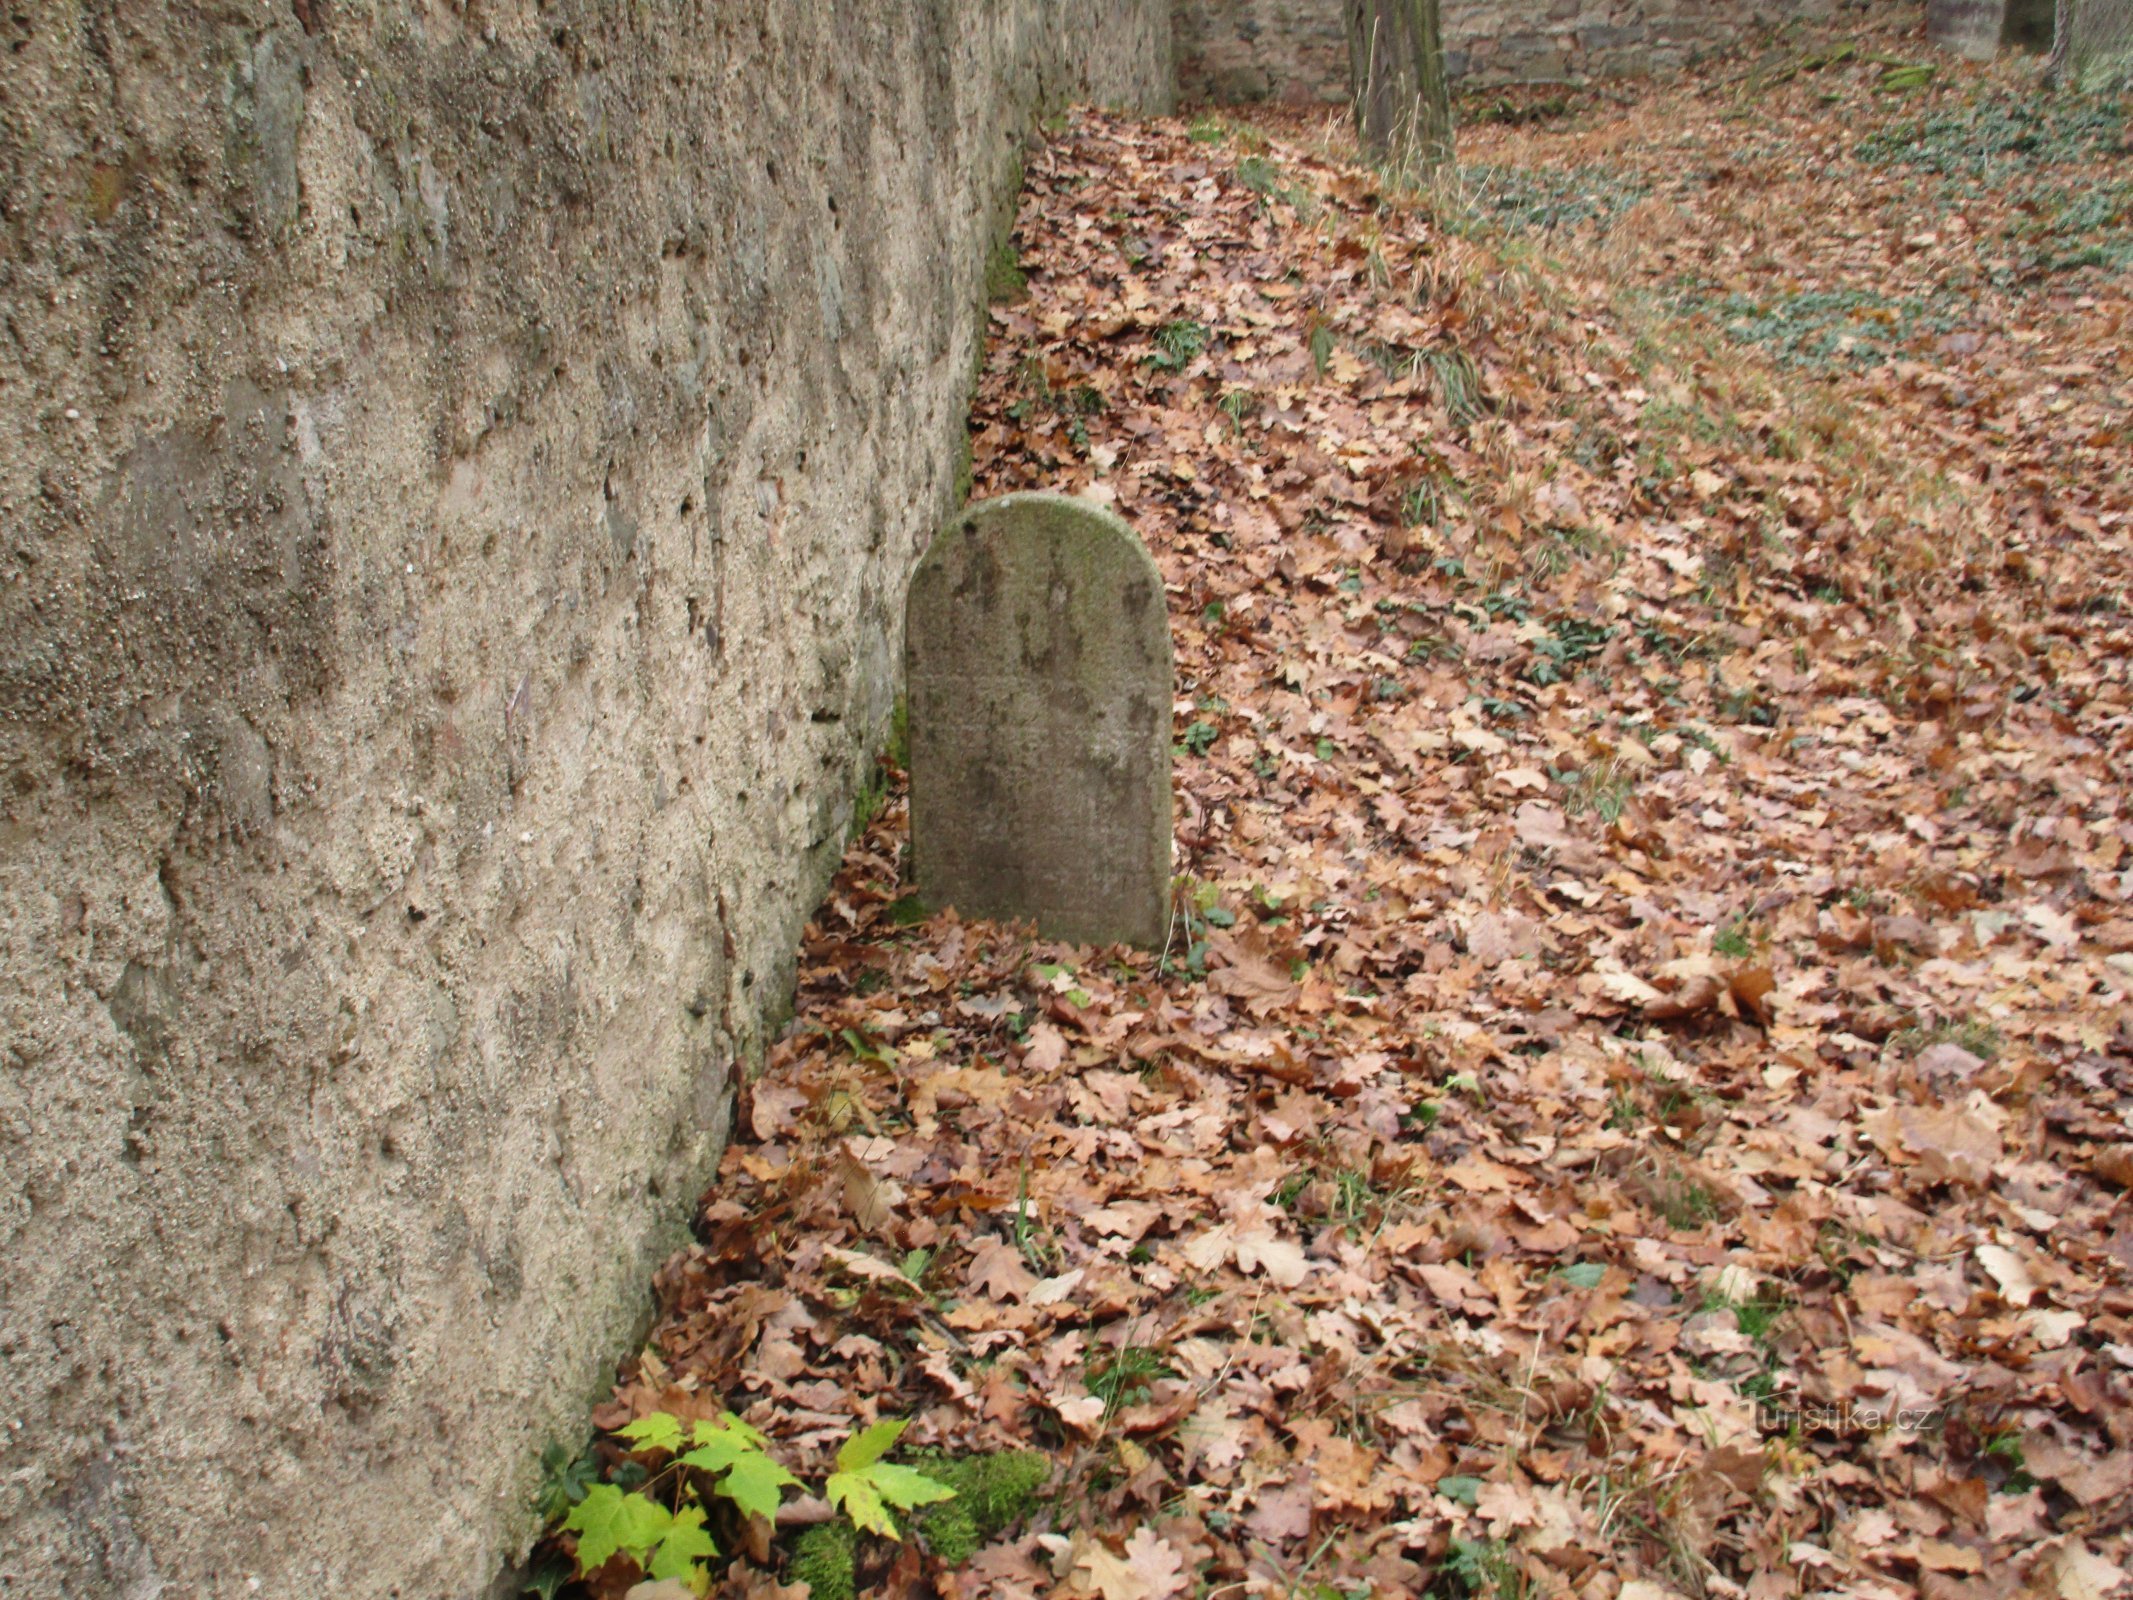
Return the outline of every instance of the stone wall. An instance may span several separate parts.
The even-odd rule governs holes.
[[[1188,103],[1241,104],[1267,100],[1304,104],[1343,102],[1347,96],[1348,58],[1340,0],[1177,0],[1174,10],[1180,98]]]
[[[0,61],[0,526],[0,1247],[0,1595],[130,1597],[473,1596],[523,1544],[538,1448],[582,1429],[583,1408],[641,1322],[649,1269],[676,1240],[721,1145],[734,1075],[787,1002],[796,936],[843,842],[855,784],[893,702],[903,585],[951,492],[979,321],[981,268],[1036,108],[1071,98],[1156,104],[1170,92],[1168,0],[217,0],[171,7],[83,0],[14,9]]]
[[[1450,75],[1475,82],[1554,81],[1659,74],[1676,71],[1698,55],[1732,44],[1759,26],[1830,14],[1834,0],[1442,0],[1441,12]],[[1348,69],[1341,0],[1176,0],[1180,96],[1188,102],[1240,103],[1269,99],[1307,104],[1345,101]]]

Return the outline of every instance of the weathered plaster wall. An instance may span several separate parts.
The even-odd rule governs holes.
[[[1733,43],[1756,26],[1829,13],[1834,0],[1442,0],[1441,17],[1452,78],[1486,82],[1581,79],[1668,73],[1700,54]],[[1340,0],[1175,0],[1180,94],[1186,101],[1336,103],[1347,96],[1348,63]]]
[[[1154,103],[1170,91],[1169,15],[1160,0],[239,0],[170,7],[76,0],[16,8],[0,34],[0,1252],[0,1592],[10,1596],[444,1596],[478,1594],[523,1540],[536,1451],[574,1428],[717,1154],[734,1074],[787,992],[796,933],[840,847],[854,781],[892,703],[903,583],[949,495],[978,319],[980,266],[1034,108],[1065,98]]]

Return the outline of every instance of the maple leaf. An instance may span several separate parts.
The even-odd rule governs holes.
[[[594,1571],[619,1552],[643,1565],[650,1550],[666,1536],[674,1521],[671,1513],[663,1506],[640,1494],[626,1493],[610,1483],[594,1486],[563,1522],[564,1529],[578,1534],[577,1559],[581,1573]]]
[[[718,1492],[731,1500],[746,1514],[775,1520],[785,1487],[799,1487],[801,1482],[766,1455],[758,1452],[744,1455],[734,1462],[718,1485]]]
[[[718,1554],[716,1544],[704,1529],[705,1513],[700,1506],[687,1506],[676,1512],[647,1569],[654,1580],[694,1580],[702,1574],[699,1563]]]
[[[662,1412],[655,1412],[636,1419],[615,1432],[638,1448],[674,1453],[680,1448],[683,1436],[680,1422],[672,1415]]]
[[[840,1450],[825,1489],[826,1499],[843,1510],[859,1528],[893,1539],[902,1538],[889,1508],[904,1510],[954,1498],[954,1490],[913,1469],[880,1460],[908,1425],[908,1420],[879,1421],[851,1437]]]

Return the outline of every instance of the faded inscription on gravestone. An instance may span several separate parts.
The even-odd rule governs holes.
[[[912,578],[906,621],[913,859],[922,902],[972,917],[1034,920],[1044,935],[1077,942],[1159,944],[1166,933],[1171,862],[1170,712],[1173,689],[1172,649],[1162,579],[1149,553],[1122,519],[1089,503],[1054,494],[1024,493],[971,505],[939,534]]]
[[[1991,59],[2003,45],[2043,51],[2051,47],[2055,23],[2056,0],[1929,0],[1927,11],[1928,41],[1975,60]]]

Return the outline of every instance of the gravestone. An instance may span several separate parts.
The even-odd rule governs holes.
[[[1972,60],[1990,60],[2004,45],[2044,51],[2052,45],[2056,0],[1928,0],[1927,28],[1929,41]]]
[[[1020,493],[969,506],[938,535],[914,574],[906,607],[906,657],[914,876],[924,905],[976,918],[1033,919],[1045,936],[1078,942],[1159,945],[1167,932],[1171,862],[1170,715],[1173,692],[1172,650],[1162,578],[1147,550],[1121,518],[1092,504],[1056,494]]]

